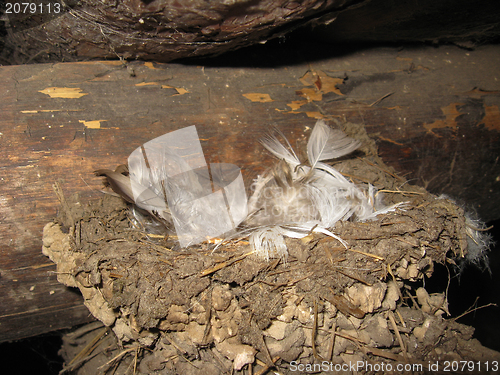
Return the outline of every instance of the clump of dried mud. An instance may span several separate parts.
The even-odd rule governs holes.
[[[452,264],[467,253],[464,211],[449,200],[436,198],[420,188],[406,184],[375,156],[365,151],[366,157],[343,161],[335,167],[357,182],[370,182],[386,193],[387,203],[407,201],[406,208],[369,222],[341,222],[332,230],[349,244],[348,250],[331,238],[314,234],[301,240],[287,239],[289,255],[285,265],[279,258],[269,263],[255,257],[245,239],[230,241],[214,250],[214,245],[206,243],[185,249],[177,248],[172,238],[148,235],[134,226],[129,209],[121,199],[111,196],[86,204],[64,202],[61,219],[44,226],[43,252],[58,264],[58,280],[65,285],[79,288],[90,311],[101,323],[78,330],[66,337],[63,351],[68,369],[79,373],[122,373],[133,368],[136,374],[196,374],[247,373],[262,374],[271,369],[281,374],[295,373],[300,365],[327,364],[331,370],[337,365],[357,363],[387,365],[414,364],[414,373],[427,373],[429,361],[491,360],[500,354],[481,346],[473,337],[473,328],[446,319],[448,308],[445,292],[429,295],[423,287],[414,288],[425,277],[431,277],[436,263]],[[316,367],[321,373],[326,367]],[[362,367],[360,373],[370,372]]]

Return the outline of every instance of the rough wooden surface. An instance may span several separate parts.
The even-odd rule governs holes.
[[[7,58],[10,64],[20,61],[52,62],[57,61],[80,61],[84,59],[125,58],[168,62],[176,59],[210,54],[214,55],[282,36],[302,25],[314,23],[324,23],[334,20],[339,11],[367,0],[314,0],[300,1],[278,0],[229,1],[221,0],[192,0],[188,2],[173,0],[157,0],[153,1],[135,0],[122,1],[108,0],[55,0],[43,2],[45,7],[37,7],[24,13],[6,7],[6,27],[7,34],[6,43],[15,55]]]
[[[438,193],[445,192],[474,204],[489,220],[500,216],[499,175],[500,135],[500,47],[484,46],[472,52],[452,47],[405,49],[382,48],[345,53],[336,57],[274,68],[212,67],[148,63],[135,63],[125,67],[119,62],[70,63],[0,67],[0,155],[3,161],[0,171],[2,189],[0,210],[0,341],[12,340],[75,325],[90,319],[79,295],[57,283],[50,261],[41,254],[41,235],[43,226],[57,214],[58,202],[52,186],[57,180],[66,196],[79,192],[82,202],[100,197],[101,179],[93,176],[92,171],[99,168],[112,168],[124,162],[131,151],[142,143],[162,134],[185,126],[196,125],[208,160],[215,162],[229,162],[241,166],[247,183],[271,160],[256,141],[270,125],[277,125],[294,142],[304,139],[317,118],[364,124],[368,133],[378,142],[381,157],[402,175]]]

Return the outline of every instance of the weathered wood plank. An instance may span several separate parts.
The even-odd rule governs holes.
[[[66,196],[79,192],[82,202],[100,197],[101,179],[93,177],[92,171],[99,168],[112,168],[124,162],[131,151],[142,143],[162,134],[185,126],[196,125],[209,161],[234,163],[241,166],[247,183],[266,166],[269,159],[256,141],[270,125],[277,125],[289,136],[293,144],[302,140],[317,118],[364,124],[368,133],[377,140],[382,158],[403,174],[437,192],[446,192],[476,204],[491,219],[500,217],[500,199],[498,186],[500,145],[500,81],[500,48],[492,46],[469,51],[450,47],[398,50],[389,48],[360,51],[338,57],[278,68],[205,67],[170,64],[135,63],[126,68],[119,62],[102,62],[0,67],[0,134],[2,164],[0,175],[2,188],[0,214],[0,341],[16,339],[82,323],[90,318],[78,295],[57,283],[50,261],[41,254],[41,234],[43,225],[55,216],[59,204],[51,186],[58,180]]]

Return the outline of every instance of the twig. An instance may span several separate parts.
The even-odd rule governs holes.
[[[212,327],[211,319],[212,315],[212,293],[213,289],[211,287],[208,292],[206,293],[208,293],[205,306],[202,305],[205,310],[205,317],[207,324],[206,324],[203,336],[202,343],[207,343],[209,334]]]
[[[492,225],[486,228],[479,228],[471,225],[466,222],[465,224],[470,228],[476,231],[478,231],[483,232],[488,231],[494,228],[494,225]]]
[[[275,283],[268,282],[264,280],[259,280],[256,282],[260,282],[269,286],[273,286],[272,290],[285,286],[289,287],[292,286],[297,283],[312,276],[314,273],[315,272],[310,272],[304,276],[298,279],[297,279],[287,282],[275,284]]]
[[[80,337],[90,332],[99,328],[103,328],[104,326],[102,322],[98,321],[97,321],[85,325],[68,334],[67,337],[71,342],[71,343],[75,343],[75,340]]]
[[[331,327],[332,333],[331,338],[330,345],[328,349],[328,353],[327,358],[328,361],[331,361],[333,357],[333,353],[335,341],[336,333],[336,322],[333,322],[332,329]]]
[[[402,325],[406,330],[407,326],[401,314],[397,309],[396,312],[397,316],[398,314],[399,319],[401,322]]]
[[[260,348],[259,348],[261,353],[263,354],[265,358],[266,364],[269,368],[273,366],[275,362],[271,356],[268,348],[266,343],[264,339],[264,334],[261,329],[258,328],[257,322],[253,319],[252,318],[251,323],[255,324],[255,328],[256,327],[254,331],[260,342],[259,344]]]
[[[405,291],[406,293],[410,298],[412,300],[413,306],[416,306],[418,310],[421,310],[421,307],[420,306],[415,299],[408,290]]]
[[[394,315],[392,311],[388,311],[388,317],[392,326],[393,330],[394,330],[399,343],[405,360],[406,361],[408,360],[406,348],[401,336],[395,320]]]
[[[423,195],[427,193],[418,192],[408,191],[393,190],[381,189],[383,190],[378,190],[376,194],[374,195],[376,196],[380,193],[387,193],[404,194],[402,195],[409,194]]]
[[[336,271],[347,277],[348,277],[362,283],[368,286],[372,286],[373,284],[356,276],[352,275],[349,274],[344,272],[339,269],[336,269]]]
[[[322,361],[323,359],[318,355],[316,347],[316,338],[318,326],[318,309],[317,300],[314,300],[314,317],[313,326],[311,334],[312,345],[313,355],[317,360]]]
[[[367,346],[367,344],[360,340],[353,337],[349,335],[336,332],[337,335],[349,340],[353,341],[364,354],[372,353],[374,355],[384,358],[391,359],[398,362],[408,362],[406,358],[402,356],[386,351],[376,348]],[[418,362],[412,362],[415,363],[420,363]]]
[[[211,274],[221,269],[231,265],[237,262],[242,260],[248,256],[254,253],[254,251],[251,251],[239,257],[233,258],[233,259],[222,262],[210,268],[206,269],[201,272],[200,276],[206,276]]]
[[[135,346],[124,350],[107,362],[99,367],[98,366],[98,370],[100,370],[106,366],[112,363],[116,360],[128,353],[136,350]]]
[[[170,338],[166,335],[162,336],[176,349],[181,357],[192,366],[197,369],[200,369],[195,365],[185,356],[186,352],[186,350],[185,350],[178,345],[174,340]]]
[[[110,346],[103,347],[103,348],[97,351],[95,349],[102,345],[103,346],[106,341],[110,341],[107,339],[111,339],[111,336],[107,336],[105,339],[99,340],[95,343],[93,342],[95,338],[88,344],[75,356],[71,362],[60,371],[60,374],[62,374],[73,371],[84,363],[90,360],[109,348]],[[79,337],[87,333],[83,333],[79,336],[74,337]],[[90,347],[88,346],[94,343],[95,344]],[[100,338],[99,335],[95,336]]]
[[[366,355],[367,353],[371,353],[376,356],[384,358],[391,359],[398,362],[404,362],[406,361],[404,357],[399,355],[376,348],[365,346],[366,347],[361,347],[361,349],[365,354]]]
[[[97,334],[80,352],[69,362],[69,366],[78,361],[82,358],[87,356],[99,345],[97,344],[106,333],[108,330],[107,326],[105,328],[101,329]]]
[[[137,346],[134,360],[134,375],[136,374],[137,366],[137,364],[138,356],[140,348],[138,347]]]
[[[386,98],[394,94],[396,92],[392,92],[388,93],[384,95],[369,105],[369,107],[371,107],[379,103]]]
[[[378,260],[383,261],[385,260],[385,258],[372,254],[364,252],[350,248],[347,250],[354,252],[370,257],[371,257]]]
[[[255,375],[262,375],[266,373],[272,366],[267,365],[269,364],[263,363],[262,364],[264,365],[262,369],[255,373]],[[273,358],[272,357],[272,362],[274,366],[275,364],[280,358],[281,357],[277,356]]]
[[[31,269],[36,269],[48,267],[56,265],[53,263],[45,263],[47,264],[43,264],[32,266],[31,265]]]
[[[479,297],[478,297],[472,306],[462,314],[456,317],[451,319],[451,320],[455,321],[464,316],[470,313],[481,309],[484,308],[492,306],[496,307],[498,305],[495,303],[489,303],[489,304],[478,307],[477,307],[473,309],[472,308],[476,303]]]
[[[336,335],[341,337],[352,341],[357,344],[361,344],[366,345],[367,343],[362,340],[344,333],[340,332],[336,332]]]

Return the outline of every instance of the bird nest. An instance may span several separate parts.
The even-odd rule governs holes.
[[[483,347],[472,338],[473,329],[446,318],[448,311],[446,293],[430,294],[424,289],[422,280],[432,276],[435,263],[453,265],[468,254],[467,227],[464,211],[451,200],[435,197],[421,188],[406,184],[374,155],[344,161],[335,166],[348,178],[370,182],[386,195],[387,203],[408,202],[404,208],[378,216],[377,220],[364,222],[339,221],[331,231],[348,244],[347,248],[334,238],[313,232],[301,239],[285,238],[289,257],[267,261],[254,255],[247,238],[234,238],[216,245],[208,242],[182,249],[175,245],[172,237],[148,234],[136,226],[129,206],[120,198],[109,195],[84,205],[76,198],[63,201],[60,218],[44,227],[42,251],[56,263],[59,282],[79,289],[91,314],[102,323],[93,323],[66,336],[62,352],[66,360],[66,369],[80,373],[124,373],[132,370],[138,374],[218,374],[227,373],[262,374],[272,369],[277,373],[348,371],[370,372],[381,366],[395,370],[397,365],[412,366],[414,373],[430,372],[429,361],[444,366],[446,361],[492,359],[498,354]]]

